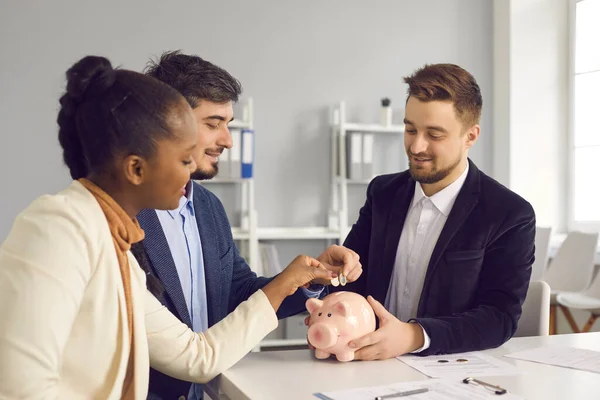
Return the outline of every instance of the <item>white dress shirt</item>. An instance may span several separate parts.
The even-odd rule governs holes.
[[[386,309],[400,320],[406,322],[417,316],[417,311],[426,273],[432,253],[449,214],[460,191],[466,179],[469,167],[468,162],[465,170],[455,181],[442,190],[430,197],[425,196],[420,183],[416,182],[414,195],[408,210],[396,253],[394,268],[385,302]],[[430,339],[424,330],[425,345],[415,352],[423,351],[429,347]]]

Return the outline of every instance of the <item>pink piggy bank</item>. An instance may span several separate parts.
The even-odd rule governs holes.
[[[315,347],[315,356],[319,359],[326,359],[333,353],[339,361],[352,361],[354,357],[354,350],[348,347],[348,343],[352,340],[374,331],[376,327],[376,321],[373,309],[364,297],[352,292],[336,292],[327,296],[322,300],[311,298],[306,301],[306,308],[311,313],[308,331],[308,342]]]

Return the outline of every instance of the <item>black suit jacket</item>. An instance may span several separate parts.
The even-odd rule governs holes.
[[[425,355],[470,351],[496,347],[511,338],[516,329],[526,295],[534,259],[535,221],[534,211],[529,203],[482,172],[469,160],[470,165],[466,180],[458,195],[433,251],[427,270],[416,318],[431,339],[430,348],[418,354]],[[409,172],[405,172],[380,176],[370,183],[367,192],[367,199],[344,244],[359,254],[364,272],[358,281],[344,288],[365,295],[371,295],[383,304],[387,294],[402,229],[415,189],[415,183]]]
[[[193,204],[202,246],[208,307],[208,322],[210,327],[221,320],[255,292],[266,285],[273,278],[257,277],[240,255],[232,236],[230,224],[221,201],[212,193],[193,181]],[[191,320],[180,283],[176,267],[159,220],[154,210],[143,210],[137,217],[145,235],[143,243],[150,266],[150,273],[159,278],[165,289],[163,294],[159,299],[172,313],[191,328]],[[149,399],[176,399],[183,395],[187,398],[191,383],[178,380],[151,369],[150,374]],[[304,311],[306,298],[302,291],[298,290],[295,294],[287,298],[282,304],[277,314],[280,319]]]

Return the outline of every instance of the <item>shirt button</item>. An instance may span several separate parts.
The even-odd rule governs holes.
[[[416,258],[412,257],[410,259],[411,264],[415,264],[416,262]]]
[[[407,295],[409,294],[409,289],[407,288],[404,289],[404,294]]]

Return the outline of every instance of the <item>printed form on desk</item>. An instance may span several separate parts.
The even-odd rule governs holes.
[[[515,366],[507,362],[491,356],[477,352],[469,352],[467,353],[462,353],[434,356],[428,356],[424,357],[409,355],[399,356],[397,359],[426,375],[433,378],[458,378],[463,379],[467,377],[497,376],[504,375],[515,375],[521,373]]]
[[[586,349],[563,347],[544,347],[542,348],[536,348],[522,351],[505,355],[505,357],[527,361],[576,369],[600,373],[600,352]]]
[[[315,393],[314,397],[324,400],[374,400],[378,396],[382,396],[422,389],[428,389],[427,392],[415,394],[404,397],[398,397],[398,399],[417,400],[486,400],[490,399],[511,400],[523,400],[522,397],[509,393],[498,396],[491,391],[481,386],[477,386],[463,383],[459,380],[432,379],[426,381],[408,382],[376,387],[363,388],[343,390],[333,392]]]

